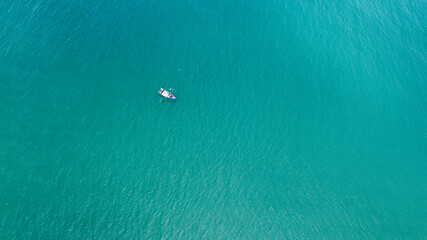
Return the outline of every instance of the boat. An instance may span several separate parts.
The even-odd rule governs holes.
[[[167,91],[162,88],[157,92],[161,95],[167,99],[176,100],[176,98],[171,92]]]

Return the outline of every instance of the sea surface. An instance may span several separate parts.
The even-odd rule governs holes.
[[[420,0],[225,0],[0,0],[0,239],[344,239],[427,239],[427,34],[426,1]],[[160,87],[175,89],[176,102],[162,101],[157,92]]]

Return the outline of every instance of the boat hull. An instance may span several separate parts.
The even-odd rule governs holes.
[[[167,91],[162,88],[158,91],[159,94],[167,99],[174,100],[176,100],[176,97],[171,93]]]

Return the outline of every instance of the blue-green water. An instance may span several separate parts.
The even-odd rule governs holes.
[[[307,1],[223,0],[109,1],[1,0],[0,5],[0,239],[427,239],[427,101],[426,6],[423,0],[339,0]],[[179,101],[160,103],[157,89],[173,87]]]

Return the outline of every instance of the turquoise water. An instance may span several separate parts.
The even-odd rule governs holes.
[[[420,0],[383,0],[275,1],[255,0],[113,1],[91,0],[86,1],[2,0],[0,6],[0,239],[427,239],[427,90],[425,1]],[[156,91],[161,87],[174,88],[178,101],[161,103]]]

